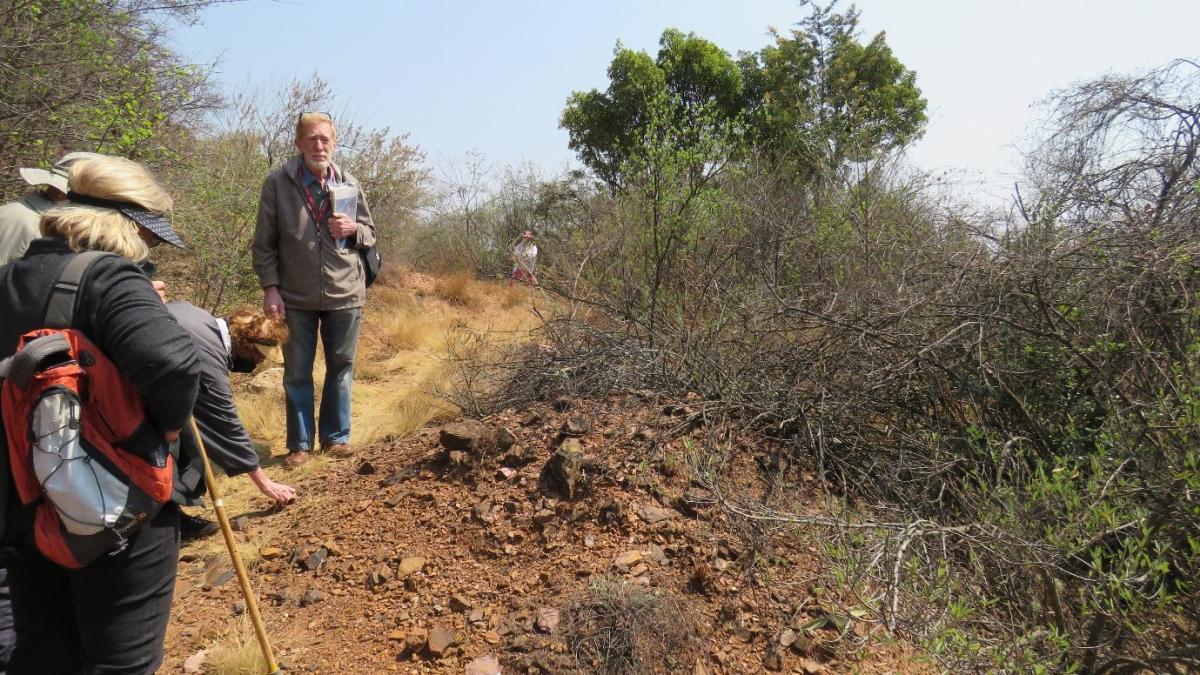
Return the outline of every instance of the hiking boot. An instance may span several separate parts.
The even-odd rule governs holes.
[[[191,515],[181,512],[180,515],[180,529],[181,539],[186,540],[193,540],[203,538],[212,535],[220,529],[218,523],[201,517]]]
[[[301,466],[310,460],[310,453],[305,450],[297,450],[289,453],[283,462],[289,467],[294,468]]]
[[[346,443],[334,443],[330,444],[323,444],[322,449],[326,452],[336,457],[344,458],[353,456],[354,453],[350,445]]]

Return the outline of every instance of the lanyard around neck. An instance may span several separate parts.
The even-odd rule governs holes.
[[[314,199],[308,186],[304,184],[304,167],[302,166],[298,169],[297,181],[303,198],[311,216],[318,225],[325,222],[331,211],[331,200],[326,196],[318,207]]]

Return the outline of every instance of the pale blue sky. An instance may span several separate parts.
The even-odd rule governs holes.
[[[557,121],[570,91],[604,87],[614,43],[655,54],[661,30],[671,26],[703,36],[732,54],[765,46],[769,25],[787,31],[808,11],[790,0],[624,0],[390,1],[344,0],[337,2],[255,0],[206,9],[204,23],[175,32],[179,49],[201,63],[221,56],[219,79],[227,87],[271,88],[279,82],[316,71],[333,85],[343,106],[362,124],[405,132],[439,166],[475,150],[500,165],[529,160],[551,172],[575,161]],[[858,2],[865,39],[884,29],[896,56],[915,72],[929,104],[930,128],[910,154],[914,163],[926,169],[955,168],[982,177],[994,194],[1018,164],[1015,150],[1033,119],[1032,103],[1057,88],[1105,73],[1146,69],[1178,57],[1200,57],[1200,3],[1183,0],[1007,0],[866,0]]]

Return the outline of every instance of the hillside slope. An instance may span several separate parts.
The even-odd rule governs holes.
[[[866,617],[840,617],[821,601],[815,544],[792,532],[764,529],[727,517],[689,478],[690,447],[701,441],[701,428],[675,438],[679,409],[643,396],[627,395],[598,400],[559,400],[469,423],[430,424],[411,434],[396,433],[376,439],[351,460],[321,458],[299,471],[267,470],[300,488],[302,500],[282,510],[269,509],[235,481],[222,481],[236,492],[231,512],[278,659],[286,671],[322,673],[459,673],[492,657],[504,672],[627,672],[746,673],[766,670],[788,672],[921,672],[927,669],[906,646],[880,639],[882,631]],[[257,652],[239,591],[219,538],[184,546],[164,671],[179,672],[188,660],[208,673],[252,672]],[[528,311],[520,302],[503,309],[505,291],[477,286],[475,309],[444,307],[490,324],[529,325],[510,316]],[[748,493],[768,489],[751,442],[732,455],[725,472]],[[421,313],[434,316],[436,281],[399,284],[387,292],[425,306]],[[390,343],[368,316],[365,343],[376,355]],[[429,379],[410,366],[392,385]],[[386,378],[364,386],[388,386]],[[365,414],[385,419],[374,407]]]

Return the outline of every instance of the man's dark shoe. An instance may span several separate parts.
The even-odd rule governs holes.
[[[353,456],[354,452],[351,446],[346,443],[322,443],[322,450],[336,457],[344,458]]]
[[[299,450],[290,452],[284,460],[285,464],[290,468],[296,468],[308,462],[310,458],[310,453],[305,450]]]
[[[180,526],[181,538],[184,540],[192,540],[210,536],[220,529],[218,523],[196,516],[189,515],[185,513],[180,513]]]

